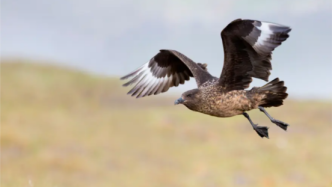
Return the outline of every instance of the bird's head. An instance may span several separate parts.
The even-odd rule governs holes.
[[[195,108],[198,104],[200,101],[200,90],[198,89],[192,89],[194,90],[190,90],[183,93],[181,97],[174,102],[175,105],[182,104],[189,108],[189,109],[194,110],[195,110]]]

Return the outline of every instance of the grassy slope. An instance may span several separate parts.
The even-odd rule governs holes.
[[[192,112],[181,106],[174,106],[172,101],[178,97],[168,98],[160,96],[136,100],[125,95],[127,89],[122,88],[119,80],[94,76],[72,70],[52,66],[18,62],[1,63],[1,185],[6,187],[29,186],[29,180],[36,186],[48,186],[69,187],[76,186],[123,187],[130,186],[155,187],[170,186],[174,187],[217,186],[328,186],[331,182],[331,159],[332,155],[331,138],[331,102],[303,102],[287,101],[283,107],[269,109],[271,115],[291,124],[288,132],[283,131],[269,122],[268,118],[258,111],[249,112],[255,123],[270,126],[270,139],[261,139],[251,128],[247,120],[241,116],[224,119],[215,118]]]

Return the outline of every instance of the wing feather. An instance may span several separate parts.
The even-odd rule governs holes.
[[[248,87],[251,82],[253,77],[268,81],[268,78],[272,69],[271,61],[272,51],[289,37],[288,33],[291,31],[291,28],[279,24],[254,20],[244,20],[239,19],[235,20],[225,27],[221,33],[224,49],[224,66],[218,83],[225,89],[230,90],[244,89]]]
[[[128,82],[122,86],[128,86],[134,84],[134,87],[127,93],[138,98],[148,96],[153,94],[155,95],[160,93],[165,92],[171,87],[176,87],[181,84],[183,84],[192,77],[194,77],[198,86],[199,86],[208,80],[212,78],[212,77],[206,70],[201,68],[201,65],[199,65],[184,55],[174,50],[160,50],[160,52],[154,56],[151,60],[133,72],[121,78],[122,79],[126,79],[132,77]]]

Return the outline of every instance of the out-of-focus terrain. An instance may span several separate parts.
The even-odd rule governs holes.
[[[262,139],[252,129],[248,121],[242,116],[221,119],[193,112],[182,106],[174,106],[172,102],[180,96],[160,95],[148,98],[136,99],[126,95],[128,88],[123,88],[119,79],[94,75],[68,68],[17,60],[16,62],[2,61],[1,66],[1,186],[6,187],[40,186],[65,187],[81,186],[116,187],[199,187],[242,186],[265,187],[323,187],[332,185],[332,148],[331,101],[297,101],[288,99],[282,107],[267,109],[273,117],[291,124],[287,133],[270,122],[266,116],[257,110],[249,112],[254,122],[269,127],[270,139]]]

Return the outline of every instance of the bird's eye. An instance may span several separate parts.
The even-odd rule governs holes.
[[[191,97],[192,95],[193,94],[188,94],[187,97]]]

